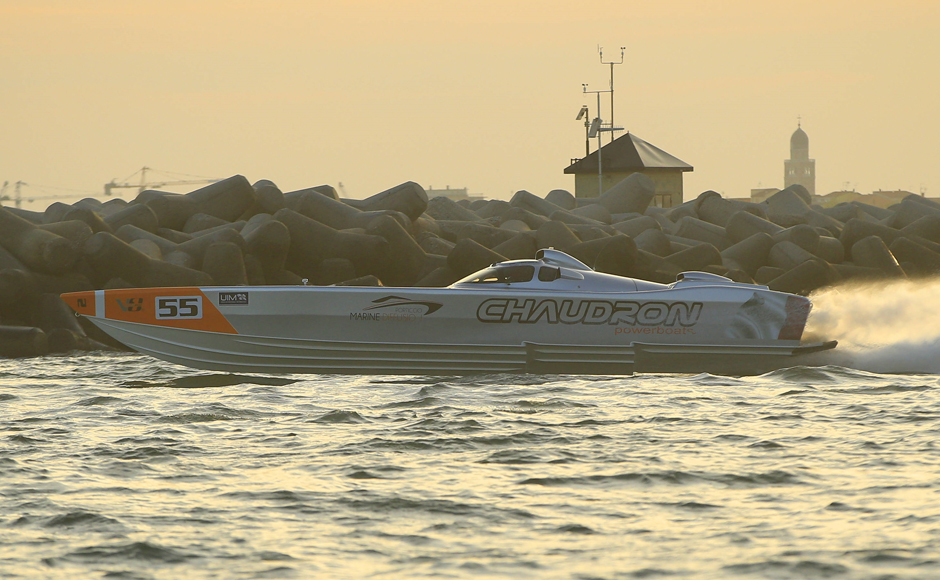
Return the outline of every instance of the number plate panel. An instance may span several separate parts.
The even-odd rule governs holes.
[[[157,296],[155,299],[155,318],[159,320],[177,319],[192,320],[202,319],[203,315],[203,296]]]

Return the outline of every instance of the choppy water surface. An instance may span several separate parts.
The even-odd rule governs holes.
[[[482,578],[489,577],[554,578],[940,578],[940,387],[937,375],[882,375],[836,367],[788,369],[749,379],[697,376],[578,377],[493,375],[473,378],[303,376],[263,377],[192,371],[129,353],[0,361],[0,576],[15,578]]]

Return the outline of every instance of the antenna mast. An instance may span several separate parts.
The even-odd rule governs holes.
[[[623,64],[624,60],[625,47],[620,47],[620,61],[604,61],[603,54],[603,48],[599,46],[598,48],[599,56],[601,64],[610,65],[610,79],[609,83],[610,101],[610,120],[609,129],[611,134],[610,137],[611,142],[615,139],[614,132],[618,130],[623,130],[617,128],[614,123],[614,65]]]

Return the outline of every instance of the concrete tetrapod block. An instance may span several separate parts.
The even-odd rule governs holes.
[[[343,258],[330,258],[321,262],[311,282],[316,285],[332,285],[357,278],[355,265],[347,259]]]
[[[282,270],[272,275],[267,277],[267,283],[270,285],[287,285],[292,286],[303,285],[303,281],[302,277],[288,270]]]
[[[141,204],[131,204],[109,216],[104,218],[105,223],[114,231],[125,225],[130,224],[150,232],[155,232],[159,226],[159,221],[157,215],[149,206]]]
[[[754,279],[757,284],[766,285],[771,281],[785,273],[786,271],[780,268],[769,266],[764,266],[759,268],[754,276]]]
[[[754,276],[757,270],[761,267],[767,265],[770,251],[774,244],[773,238],[766,233],[758,232],[748,238],[729,247],[721,252],[723,261],[732,260],[744,271],[750,276]]]
[[[837,276],[828,264],[818,259],[814,259],[802,263],[794,268],[784,273],[767,283],[769,289],[780,292],[804,295],[808,294],[814,290],[827,285],[832,281],[833,276]]]
[[[183,233],[183,235],[190,235],[192,240],[193,239],[206,236],[216,234],[220,231],[230,229],[240,233],[240,232],[248,222],[244,221],[235,221],[237,222],[226,223],[198,231],[192,234],[187,234]]]
[[[659,283],[668,284],[676,281],[678,275],[684,270],[664,259],[644,251],[638,249],[638,259],[637,268],[640,275],[636,277]]]
[[[419,280],[425,277],[433,271],[439,268],[447,267],[447,257],[445,256],[433,254],[428,254],[419,274],[418,277]]]
[[[150,267],[139,285],[143,287],[174,287],[197,286],[211,286],[216,284],[212,276],[205,272],[181,266],[165,261],[151,261]]]
[[[894,240],[903,235],[900,231],[894,229],[886,226],[857,219],[851,219],[846,224],[839,238],[848,253],[857,241],[873,235],[882,239],[886,246],[891,244]]]
[[[463,278],[448,267],[440,267],[430,272],[415,283],[414,287],[446,287]]]
[[[648,216],[643,216],[617,223],[612,226],[617,232],[625,234],[635,238],[647,230],[654,229],[662,232],[662,227],[656,218]]]
[[[673,253],[671,243],[664,233],[657,229],[649,228],[633,238],[638,248],[661,257],[665,257]]]
[[[811,197],[807,199],[808,194],[803,186],[796,184],[788,187],[772,195],[762,203],[766,206],[767,218],[773,222],[784,227],[788,227],[805,222],[802,217],[812,210],[810,209]]]
[[[257,213],[247,220],[244,227],[240,231],[240,235],[247,240],[248,237],[257,229],[266,223],[274,220],[273,215],[265,213]]]
[[[785,229],[772,235],[774,242],[790,241],[808,252],[815,254],[819,244],[820,234],[815,228],[806,224],[799,224]]]
[[[839,274],[842,280],[883,280],[888,278],[882,270],[875,268],[868,268],[849,263],[833,264],[833,269]]]
[[[588,241],[571,246],[566,251],[566,253],[593,268],[596,260],[601,251],[615,238],[613,237],[607,237],[607,238]],[[631,261],[635,264],[636,258],[636,246],[631,239],[632,251]]]
[[[285,208],[274,214],[275,219],[285,224],[290,232],[291,243],[287,262],[291,271],[298,272],[313,272],[322,260],[332,258],[347,258],[356,266],[357,274],[362,275],[379,272],[381,264],[388,260],[389,250],[389,243],[381,236],[357,234],[341,232],[289,209]]]
[[[42,223],[47,224],[58,222],[63,220],[64,216],[74,208],[70,205],[59,202],[54,202],[47,207],[43,213]]]
[[[695,211],[695,207],[697,200],[691,200],[668,209],[667,213],[665,215],[670,221],[677,222],[684,217],[690,216],[693,217],[698,217]]]
[[[648,217],[653,217],[659,223],[661,228],[664,233],[669,234],[675,234],[677,227],[676,223],[664,214],[653,214]]]
[[[125,242],[131,244],[137,240],[147,240],[152,242],[160,248],[162,256],[177,250],[177,244],[162,237],[128,224],[118,229],[114,235]]]
[[[462,278],[495,263],[506,261],[505,257],[485,247],[471,239],[464,238],[458,241],[453,250],[447,257],[448,268]]]
[[[192,234],[220,226],[228,224],[228,222],[219,218],[202,213],[196,213],[187,220],[182,229],[184,233]]]
[[[38,327],[48,333],[57,328],[67,329],[73,332],[78,336],[85,336],[85,333],[78,321],[73,310],[61,299],[59,295],[46,293],[39,296],[37,312],[38,314],[36,322]]]
[[[521,208],[533,213],[547,217],[558,211],[566,212],[567,210],[535,195],[525,190],[520,190],[515,193],[509,202],[512,206]]]
[[[784,230],[784,228],[774,223],[747,212],[741,211],[734,214],[729,218],[725,229],[728,236],[732,242],[737,243],[746,239],[757,233],[761,232],[766,233],[772,236]]]
[[[416,236],[423,232],[433,233],[434,235],[441,236],[440,228],[434,219],[427,216],[421,216],[412,222],[411,232]]]
[[[558,221],[550,221],[538,229],[536,233],[536,241],[538,248],[554,248],[563,251],[572,246],[581,243],[581,239],[576,236],[566,224]]]
[[[156,233],[158,236],[175,244],[180,244],[192,240],[194,236],[181,232],[165,228],[159,228]]]
[[[427,210],[429,201],[426,192],[422,186],[412,181],[408,181],[373,195],[363,200],[346,200],[364,212],[379,211],[393,211],[404,215],[412,221],[418,218]],[[407,224],[402,225],[407,228]]]
[[[859,207],[848,203],[844,202],[829,208],[820,208],[819,211],[832,218],[844,223],[853,218],[861,218],[864,213]]]
[[[48,353],[48,347],[46,334],[40,328],[5,326],[0,326],[0,356],[13,358],[18,357],[24,357],[41,356]]]
[[[254,205],[245,211],[254,215],[260,213],[272,214],[286,206],[283,192],[271,181],[263,179],[252,184],[252,188],[254,195]]]
[[[598,202],[606,208],[611,213],[626,213],[633,212],[643,214],[655,196],[655,184],[651,178],[640,173],[634,173],[615,184],[598,198]]]
[[[903,235],[908,237],[913,236],[919,236],[940,244],[940,216],[936,215],[925,215],[903,228],[901,231]]]
[[[811,260],[817,260],[816,256],[793,243],[788,241],[775,243],[770,249],[768,259],[769,265],[785,270],[789,270],[806,261]]]
[[[593,267],[597,272],[630,277],[638,275],[638,249],[633,239],[628,236],[621,234],[596,242],[606,242],[598,253],[593,263]]]
[[[559,210],[552,213],[550,217],[551,221],[558,221],[570,225],[577,225],[600,226],[607,225],[602,222],[589,218],[571,213],[564,210]]]
[[[510,260],[529,259],[534,259],[537,249],[536,236],[532,233],[521,233],[491,249],[495,252]]]
[[[504,229],[516,232],[522,232],[531,231],[531,228],[524,222],[520,220],[509,220],[504,222],[498,226],[502,229]]]
[[[940,254],[910,239],[902,237],[895,240],[891,245],[889,250],[899,262],[910,262],[915,266],[917,274],[924,276],[935,275],[940,273]]]
[[[605,226],[598,227],[585,225],[568,225],[569,229],[583,242],[607,238],[613,235],[620,235],[617,231]]]
[[[151,209],[156,217],[160,227],[177,231],[182,230],[187,220],[193,215],[200,212],[199,204],[195,200],[184,195],[161,192],[153,190],[143,191],[135,200],[136,203],[142,203]]]
[[[906,277],[894,256],[880,237],[873,235],[861,239],[852,246],[850,254],[854,263],[859,266],[881,269],[889,277]]]
[[[244,229],[241,234],[245,241],[246,251],[260,260],[265,276],[272,275],[279,271],[284,269],[291,244],[290,232],[285,224],[272,219],[263,222],[260,226],[249,229],[247,236]]]
[[[195,260],[194,265],[198,269],[202,269],[202,264],[206,251],[211,244],[225,242],[230,242],[235,244],[244,252],[246,247],[244,239],[240,235],[238,229],[231,227],[226,227],[204,235],[196,237],[189,241],[178,245],[177,250],[189,254]]]
[[[453,248],[455,244],[435,235],[426,232],[415,238],[419,244],[426,254],[431,254],[443,256],[448,255]]]
[[[600,204],[590,204],[569,211],[572,214],[608,225],[612,223],[612,216],[610,211],[604,206]]]
[[[64,216],[62,221],[81,221],[88,225],[94,233],[101,231],[113,232],[110,226],[103,220],[101,216],[96,213],[92,210],[87,208],[79,207],[71,210]]]
[[[470,238],[486,247],[491,248],[514,237],[518,233],[508,230],[504,230],[477,222],[457,222],[441,220],[436,222],[441,230],[441,237],[456,243],[461,239]]]
[[[730,217],[739,211],[744,211],[762,218],[766,217],[766,211],[764,207],[758,204],[724,199],[719,193],[712,191],[706,191],[699,195],[694,204],[697,217],[705,221],[725,228]]]
[[[908,197],[894,207],[894,213],[890,224],[885,224],[897,229],[901,229],[911,224],[927,215],[932,215],[940,217],[940,209],[929,205],[920,203]],[[919,195],[914,197],[920,199]]]
[[[416,282],[421,271],[427,259],[426,253],[418,244],[401,226],[398,222],[388,216],[380,216],[372,221],[366,229],[366,233],[383,237],[388,241],[389,247],[388,260],[381,264],[380,270],[376,273],[383,282],[391,286],[409,286]]]
[[[474,211],[479,217],[484,219],[492,217],[501,216],[506,212],[514,208],[509,202],[502,200],[488,200],[480,208]]]
[[[906,196],[902,201],[913,201],[937,210],[940,210],[940,204],[934,199],[928,198],[923,195],[913,194],[913,193]]]
[[[649,208],[645,214],[641,214],[634,212],[611,214],[611,224],[615,224],[634,219],[646,216],[650,217],[654,217],[655,214],[649,211]]]
[[[255,202],[255,194],[253,188],[245,177],[241,175],[236,175],[208,185],[186,194],[187,197],[195,202],[198,208],[197,213],[204,213],[221,219],[227,222],[235,221]]]
[[[545,196],[545,200],[569,211],[574,210],[578,205],[575,196],[566,190],[560,189],[553,189]]]
[[[680,219],[677,225],[676,236],[683,237],[711,244],[720,250],[725,249],[730,246],[732,242],[727,235],[725,228],[704,221],[690,216]]]
[[[299,204],[298,213],[302,214],[334,229],[339,230],[359,227],[366,228],[373,219],[382,215],[389,215],[398,220],[402,227],[409,228],[412,221],[404,214],[390,210],[368,211],[363,211],[339,201],[334,200],[323,195],[308,193],[302,197]]]
[[[143,253],[153,260],[162,260],[163,258],[162,252],[159,246],[150,240],[144,239],[141,239],[130,242],[131,246]]]
[[[827,262],[831,264],[838,264],[844,261],[845,250],[842,244],[838,239],[831,237],[821,236],[818,241],[814,254]]]
[[[255,286],[266,285],[266,277],[262,263],[262,262],[256,255],[248,253],[244,257],[244,263],[248,285]]]
[[[32,278],[26,270],[20,269],[6,268],[8,269],[0,269],[0,307],[5,307],[15,305],[29,298],[34,292],[32,285]]]
[[[102,281],[115,277],[119,277],[138,285],[143,285],[142,281],[150,267],[151,259],[145,254],[111,234],[104,232],[100,232],[95,234],[86,241],[83,247],[83,253],[85,258],[97,275],[98,279]]]
[[[722,265],[722,258],[718,249],[710,244],[704,243],[673,254],[668,257],[667,261],[682,271],[699,271],[710,265]]]
[[[10,212],[6,208],[0,207],[0,244],[21,262],[31,269],[42,272],[57,273],[66,271],[74,265],[79,255],[78,247],[72,242],[53,233],[40,229],[34,224]]]
[[[440,196],[431,199],[428,201],[426,214],[437,220],[464,221],[480,221],[483,219],[474,212],[461,206],[454,201],[445,197]]]
[[[38,225],[46,223],[43,213],[14,207],[6,207],[5,209],[11,213],[35,225]]]
[[[48,231],[67,239],[80,246],[86,240],[94,233],[91,228],[86,223],[76,220],[70,220],[37,226],[41,229]]]

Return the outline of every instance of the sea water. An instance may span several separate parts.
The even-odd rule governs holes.
[[[237,375],[190,370],[136,354],[106,353],[0,361],[0,577],[5,578],[591,578],[940,578],[940,332],[931,327],[937,315],[901,304],[924,288],[906,285],[820,294],[811,330],[841,332],[842,349],[816,357],[811,364],[744,378],[697,375],[580,376],[492,375],[469,377],[290,375]]]

